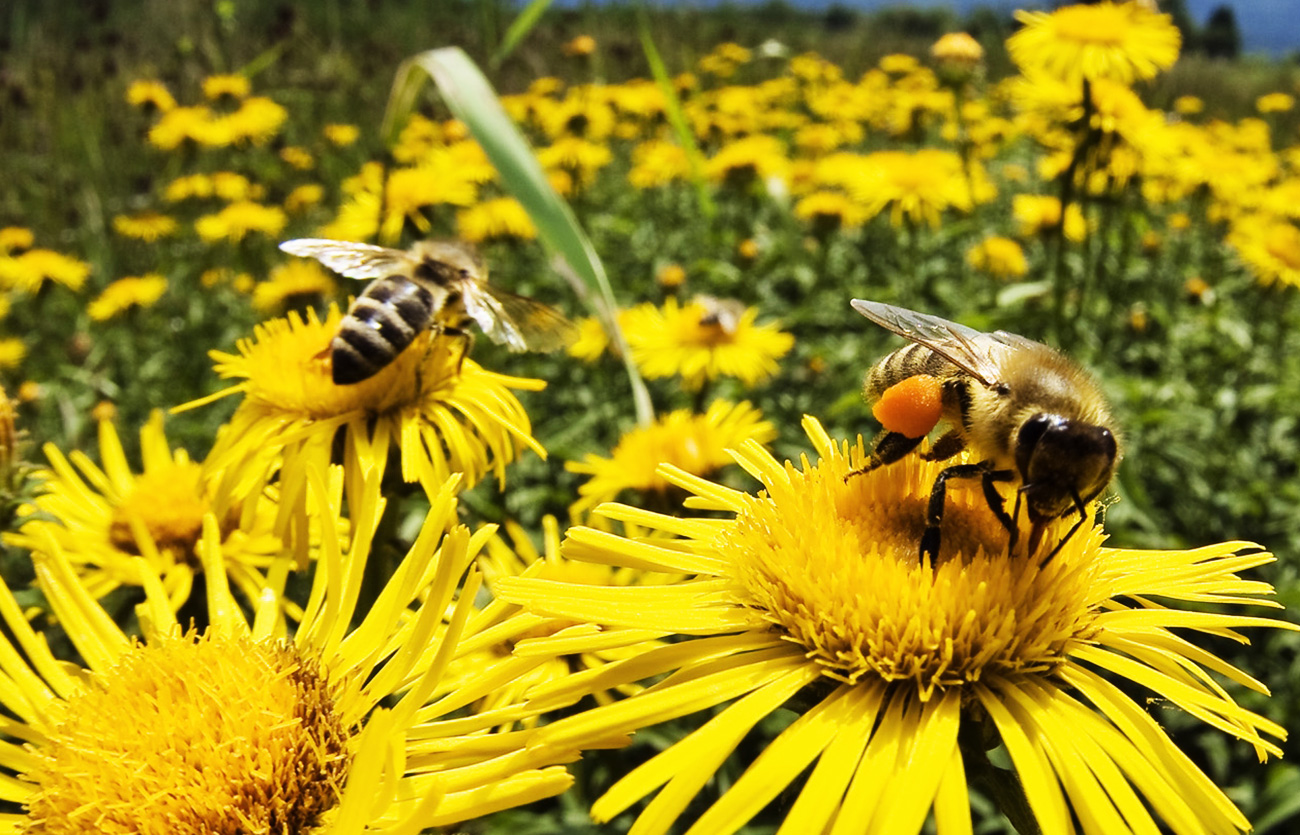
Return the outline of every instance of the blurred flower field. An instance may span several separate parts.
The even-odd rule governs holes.
[[[1,830],[17,832],[736,832],[1286,832],[1300,820],[1300,774],[1285,738],[1300,718],[1300,427],[1300,74],[1293,67],[1180,59],[1180,31],[1150,3],[1103,3],[1009,16],[1002,28],[909,41],[875,56],[733,20],[618,10],[544,11],[531,30],[497,4],[466,4],[423,27],[376,3],[399,44],[345,36],[361,17],[205,5],[137,53],[131,11],[25,19],[0,54],[6,187],[0,195],[0,610]],[[861,393],[864,372],[903,342],[857,315],[850,298],[879,301],[1055,345],[1098,376],[1124,444],[1117,477],[1083,520],[1053,520],[1051,557],[1019,555],[975,482],[951,483],[942,550],[916,559],[931,486],[942,466],[917,456],[862,474],[879,426]],[[407,248],[426,238],[458,238],[480,248],[491,286],[557,307],[576,325],[566,350],[514,354],[482,334],[428,331],[362,383],[335,385],[328,346],[363,283],[277,249],[297,237]],[[479,116],[457,117],[445,78],[402,100],[402,60],[441,46],[462,46],[495,86],[510,127],[485,136]],[[1193,82],[1219,75],[1251,94],[1220,102]],[[503,166],[503,136],[519,133],[533,151]],[[61,25],[82,31],[82,49],[60,45]],[[562,258],[564,234],[593,258]]]

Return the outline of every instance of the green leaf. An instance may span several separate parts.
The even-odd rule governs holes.
[[[654,417],[649,395],[632,359],[616,317],[618,306],[600,258],[566,202],[553,190],[532,149],[502,107],[493,89],[471,58],[457,46],[423,52],[405,61],[397,70],[385,118],[384,136],[391,143],[398,125],[405,122],[426,75],[432,77],[453,115],[465,123],[499,173],[502,186],[520,202],[538,230],[541,241],[565,266],[558,271],[578,277],[575,286],[602,323],[615,350],[622,356],[630,380],[638,422],[646,426]]]
[[[501,44],[491,57],[489,64],[495,70],[511,53],[518,44],[525,38],[548,9],[553,0],[532,0],[519,14],[510,25],[505,34]]]

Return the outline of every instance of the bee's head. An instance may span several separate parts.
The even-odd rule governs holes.
[[[1104,427],[1072,420],[1056,414],[1038,413],[1020,427],[1015,446],[1015,459],[1031,521],[1040,522],[1060,517],[1074,507],[1076,495],[1083,502],[1090,501],[1102,492],[1111,480],[1118,460],[1118,443],[1113,433]]]

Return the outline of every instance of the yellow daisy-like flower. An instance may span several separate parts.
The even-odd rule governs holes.
[[[580,499],[569,509],[574,518],[580,518],[597,505],[614,500],[624,489],[667,496],[672,485],[657,468],[666,463],[697,476],[707,476],[733,462],[728,450],[738,448],[749,439],[764,445],[776,437],[775,427],[747,401],[736,403],[716,399],[704,414],[695,414],[688,410],[678,410],[662,416],[649,426],[635,428],[624,434],[608,458],[588,453],[582,462],[565,462],[568,471],[591,476],[579,488]]]
[[[317,205],[323,201],[325,194],[323,185],[310,183],[295,187],[286,197],[283,204],[286,212],[293,214],[298,214],[313,206]]]
[[[653,139],[636,146],[632,152],[632,164],[628,174],[628,180],[634,187],[642,189],[654,188],[685,179],[690,172],[690,164],[685,150],[676,143],[660,139]]]
[[[23,514],[28,518],[17,534],[5,534],[5,543],[34,551],[38,560],[56,549],[65,556],[85,591],[98,600],[121,586],[141,586],[140,562],[158,577],[172,610],[188,602],[196,575],[205,565],[201,546],[206,516],[212,518],[226,573],[250,604],[256,604],[267,583],[267,572],[285,549],[272,530],[276,511],[263,499],[253,498],[243,505],[228,494],[228,485],[214,479],[182,449],[171,450],[164,434],[162,412],[155,412],[139,432],[144,471],[133,473],[112,423],[101,420],[98,431],[101,467],[79,450],[66,456],[51,443],[43,448],[51,468],[42,474],[42,493]]]
[[[225,239],[234,242],[240,241],[250,233],[258,233],[273,238],[280,236],[288,220],[284,210],[277,206],[268,206],[248,200],[239,200],[227,206],[217,213],[201,216],[195,223],[195,230],[204,241],[209,243]]]
[[[784,144],[776,137],[760,134],[738,139],[726,144],[705,163],[705,174],[712,179],[743,186],[756,179],[763,181],[773,177],[783,177],[789,167]]]
[[[537,236],[537,229],[521,204],[514,197],[503,197],[483,201],[457,212],[457,233],[460,238],[475,243],[499,239],[534,240]]]
[[[6,816],[14,831],[53,831],[102,835],[169,835],[180,832],[288,832],[327,835],[368,831],[417,832],[555,795],[573,782],[558,763],[575,758],[572,751],[528,745],[529,732],[493,733],[503,720],[501,711],[459,717],[455,712],[483,695],[471,684],[438,697],[447,663],[476,632],[467,622],[481,577],[472,566],[483,541],[456,524],[453,486],[440,489],[411,549],[367,611],[359,605],[358,584],[365,571],[383,505],[375,482],[352,508],[358,532],[351,545],[327,536],[303,621],[291,633],[279,616],[281,587],[268,588],[249,618],[228,590],[215,517],[205,516],[201,547],[208,583],[204,630],[183,632],[155,573],[141,561],[137,570],[148,599],[138,609],[143,639],[129,638],[85,591],[57,542],[36,564],[38,583],[87,668],[58,659],[24,617],[9,588],[0,581],[0,605],[7,628],[0,641],[13,682],[0,693],[8,734],[26,744],[6,744],[0,752],[6,798],[26,811]],[[321,497],[321,512],[338,518],[338,506]],[[503,711],[514,720],[528,714],[518,707]]]
[[[241,100],[247,98],[251,91],[251,83],[247,76],[233,74],[207,76],[202,82],[202,90],[205,97],[210,100],[216,100],[225,96]]]
[[[37,248],[28,250],[17,255],[0,255],[0,287],[31,293],[35,293],[47,280],[62,285],[74,291],[80,290],[90,273],[90,265],[72,257],[50,250]]]
[[[427,234],[432,227],[422,211],[425,207],[445,204],[462,207],[472,205],[478,196],[477,184],[463,173],[449,154],[444,152],[428,157],[417,167],[393,169],[384,187],[383,196],[386,203],[381,234],[382,240],[397,241],[405,223],[410,220],[422,234]]]
[[[133,307],[147,308],[156,303],[166,290],[168,285],[167,279],[161,274],[151,273],[144,276],[123,278],[109,284],[87,307],[87,313],[93,321],[105,321]]]
[[[1258,97],[1255,103],[1256,110],[1261,114],[1288,112],[1295,107],[1295,97],[1289,94],[1281,92],[1275,92]]]
[[[1173,103],[1173,108],[1175,112],[1181,115],[1196,115],[1202,113],[1204,109],[1204,101],[1195,95],[1183,95],[1175,99]]]
[[[177,103],[168,89],[163,83],[156,80],[141,79],[132,82],[129,86],[126,93],[126,101],[133,106],[139,107],[150,106],[161,112],[166,112],[176,107]]]
[[[1065,6],[1053,12],[1017,11],[1014,16],[1024,26],[1008,39],[1007,48],[1013,60],[1026,72],[1041,71],[1077,86],[1083,80],[1105,79],[1127,84],[1150,78],[1173,65],[1179,55],[1181,36],[1170,15],[1158,13],[1144,3],[1132,2],[1117,3],[1105,0],[1096,4]]]
[[[608,145],[602,142],[595,142],[579,136],[566,136],[558,139],[552,144],[537,151],[538,161],[545,170],[565,173],[574,179],[577,185],[583,185],[591,182],[597,172],[612,162],[613,155]]]
[[[301,146],[286,146],[280,150],[279,154],[281,159],[295,169],[305,171],[315,167],[315,158],[309,150]]]
[[[322,129],[322,134],[326,140],[337,147],[349,147],[359,139],[360,131],[356,125],[348,124],[332,123],[325,125]]]
[[[575,323],[578,330],[578,336],[566,349],[568,355],[586,362],[595,362],[604,352],[610,343],[603,324],[597,317],[584,317]]]
[[[205,145],[213,147],[225,147],[248,141],[257,145],[264,145],[277,135],[289,115],[286,109],[267,97],[255,96],[243,100],[237,111],[211,120],[200,132],[197,140]]]
[[[562,46],[562,50],[565,55],[571,57],[587,57],[594,53],[597,45],[595,38],[589,35],[577,35]]]
[[[23,227],[2,227],[0,231],[0,255],[7,255],[17,250],[28,250],[34,245],[34,234],[30,229]]]
[[[1021,194],[1013,197],[1012,206],[1013,216],[1020,226],[1020,234],[1025,237],[1049,234],[1061,221],[1060,199],[1050,196],[1028,195]],[[1066,213],[1064,232],[1066,239],[1075,242],[1082,241],[1087,231],[1087,223],[1078,204],[1071,204]]]
[[[1173,630],[1215,635],[1247,626],[1289,627],[1274,619],[1167,607],[1180,599],[1257,606],[1272,588],[1237,575],[1273,557],[1240,541],[1191,551],[1139,551],[1102,548],[1103,532],[1087,524],[1044,560],[1074,522],[1064,518],[1051,525],[1042,553],[1008,555],[1008,537],[978,487],[949,492],[939,559],[917,559],[932,482],[945,464],[914,457],[855,476],[869,456],[863,442],[837,444],[810,418],[804,423],[820,460],[781,464],[752,441],[736,458],[765,488],[753,496],[665,467],[669,480],[693,494],[688,507],[711,512],[701,518],[678,518],[619,505],[605,505],[602,515],[677,536],[670,544],[579,528],[570,531],[562,553],[573,560],[682,573],[692,579],[656,588],[583,588],[531,578],[503,578],[495,584],[498,595],[540,616],[570,618],[603,648],[653,629],[682,639],[603,671],[600,687],[657,677],[660,683],[627,700],[573,714],[541,729],[535,740],[564,747],[590,735],[626,732],[718,707],[694,732],[626,775],[593,804],[592,817],[605,822],[662,786],[635,825],[645,835],[666,832],[755,725],[794,698],[802,712],[686,831],[690,835],[725,835],[736,830],[805,774],[798,796],[785,804],[784,832],[920,832],[932,812],[938,835],[972,832],[968,782],[982,778],[1017,794],[1041,832],[1066,833],[1081,819],[1087,832],[1114,834],[1157,831],[1156,817],[1177,833],[1230,832],[1250,826],[1226,795],[1181,752],[1143,706],[1113,682],[1117,678],[1254,745],[1261,757],[1281,751],[1267,736],[1285,737],[1285,729],[1238,705],[1211,673],[1261,692],[1264,686]],[[545,709],[573,703],[592,685],[579,676],[533,690],[529,704]],[[580,651],[585,642],[571,634],[520,642],[525,655]],[[984,750],[1000,739],[1015,775],[989,763]]]
[[[307,259],[296,259],[272,269],[268,281],[258,283],[253,289],[253,307],[259,311],[273,313],[297,307],[304,307],[333,297],[336,292],[337,284],[333,276],[316,261]]]
[[[803,197],[795,204],[793,212],[796,217],[813,225],[815,229],[831,231],[842,228],[855,228],[860,226],[872,215],[862,205],[841,192],[826,190],[817,190]]]
[[[794,338],[772,323],[756,325],[758,311],[733,302],[703,298],[681,307],[675,298],[668,298],[661,309],[648,302],[628,310],[621,321],[633,359],[647,379],[680,375],[685,388],[696,391],[708,380],[734,376],[746,386],[753,386],[774,374],[778,368],[777,361],[793,347]]]
[[[967,253],[967,259],[971,266],[998,278],[1006,279],[1021,278],[1028,273],[1028,263],[1023,250],[1015,240],[1001,236],[990,236],[972,247]]]
[[[1289,222],[1252,217],[1236,223],[1227,240],[1237,251],[1240,257],[1251,269],[1262,283],[1271,284],[1275,282],[1292,286],[1300,286],[1300,228]]]
[[[153,242],[176,233],[178,226],[177,221],[172,217],[153,211],[146,211],[131,215],[119,215],[114,217],[112,222],[114,231],[121,236],[147,242]]]
[[[20,338],[0,338],[0,370],[10,370],[19,367],[27,355],[27,348]]]
[[[202,142],[209,128],[213,115],[210,109],[204,106],[185,106],[169,109],[150,129],[147,136],[149,143],[160,150],[169,151],[174,150],[187,142]]]
[[[956,153],[935,149],[923,149],[915,152],[895,151],[878,151],[864,157],[860,166],[844,175],[845,187],[853,198],[862,205],[870,216],[874,216],[886,207],[891,208],[891,225],[900,226],[904,218],[914,223],[924,222],[935,228],[939,227],[941,212],[950,209],[969,211],[975,204],[992,198],[992,187],[973,162],[969,181],[960,158]],[[977,190],[975,195],[970,192],[972,179]]]
[[[237,495],[249,495],[278,471],[283,505],[279,524],[288,526],[292,510],[301,506],[307,466],[326,466],[332,459],[335,436],[341,429],[345,482],[350,500],[368,471],[385,472],[391,446],[398,448],[402,478],[433,491],[453,473],[460,473],[468,487],[491,472],[504,485],[506,466],[527,448],[544,458],[546,450],[532,437],[530,420],[512,390],[541,390],[543,381],[493,374],[464,356],[467,340],[426,331],[377,374],[355,385],[334,385],[327,349],[340,326],[342,313],[332,304],[324,322],[309,308],[305,322],[296,311],[257,326],[253,338],[238,341],[238,354],[211,351],[219,377],[243,379],[241,383],[177,409],[191,408],[231,394],[243,393],[244,399],[216,441],[206,463],[238,480]],[[301,554],[302,535],[281,526],[277,528]]]
[[[932,56],[938,61],[953,64],[967,68],[975,68],[984,58],[984,49],[977,40],[967,33],[963,32],[956,32],[943,35],[932,45],[930,51]]]

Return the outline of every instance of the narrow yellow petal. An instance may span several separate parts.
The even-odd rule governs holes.
[[[996,694],[985,685],[976,685],[974,689],[980,702],[994,722],[1007,749],[1035,817],[1045,835],[1065,835],[1072,832],[1061,787],[1042,749],[1005,706],[1002,693],[1015,686],[1002,681]]]
[[[878,728],[869,741],[857,770],[850,784],[830,830],[831,835],[849,835],[863,832],[865,823],[871,820],[877,809],[887,781],[880,776],[890,774],[898,761],[899,751],[915,730],[917,715],[907,715],[906,707],[909,700],[906,694],[891,693]]]
[[[960,748],[954,748],[937,790],[934,805],[934,812],[936,835],[973,835],[970,802],[963,759]]]
[[[570,559],[601,564],[618,565],[645,571],[684,574],[716,575],[725,571],[726,563],[719,559],[705,557],[663,547],[652,541],[634,542],[620,536],[590,528],[579,527],[570,529],[562,548],[563,555]]]
[[[698,580],[658,586],[603,586],[519,577],[502,577],[495,583],[495,590],[502,599],[526,605],[532,603],[529,609],[549,615],[605,625],[632,628],[669,630],[683,634],[715,634],[748,629],[765,628],[767,624],[760,613],[735,604],[735,583],[725,580]]]
[[[961,691],[951,688],[940,698],[934,698],[923,704],[914,730],[907,744],[900,752],[900,758],[895,768],[889,771],[888,785],[867,831],[872,834],[919,833],[932,805],[941,779],[945,773],[953,752],[957,749],[957,734],[960,723]]]

